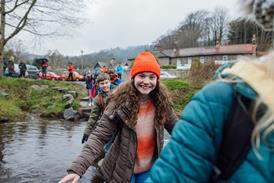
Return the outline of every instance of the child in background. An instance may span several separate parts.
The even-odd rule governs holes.
[[[93,99],[93,97],[91,95],[91,90],[93,86],[93,78],[91,73],[89,74],[87,74],[86,77],[86,87],[88,95],[89,101],[88,106],[91,106],[92,103],[91,103]]]
[[[109,69],[108,73],[110,77],[111,82],[114,86],[118,86],[119,85],[123,82],[122,81],[118,76],[118,75],[115,71],[114,69]]]
[[[94,98],[91,112],[88,122],[86,126],[82,140],[82,145],[86,140],[87,142],[88,137],[95,127],[97,123],[97,122],[101,117],[107,105],[107,103],[106,99],[110,91],[110,86],[111,84],[109,75],[105,73],[101,73],[97,78],[96,83],[98,89],[98,93],[95,98]]]

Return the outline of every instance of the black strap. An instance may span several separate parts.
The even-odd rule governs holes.
[[[103,114],[105,109],[105,105],[103,97],[101,94],[98,94],[98,104],[101,109],[101,114]]]
[[[209,182],[216,182],[221,179],[222,180],[226,180],[230,178],[235,172],[239,167],[245,159],[248,152],[249,152],[251,144],[251,134],[254,127],[251,116],[249,110],[251,106],[251,100],[238,94],[235,94],[228,120],[227,120],[223,129],[223,134],[221,146],[219,151],[219,155],[218,160],[214,168],[214,172]]]

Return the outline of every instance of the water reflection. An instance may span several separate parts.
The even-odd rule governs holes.
[[[15,183],[25,183],[33,182],[37,183],[44,182],[56,182],[66,174],[66,169],[74,158],[78,155],[82,148],[81,139],[86,122],[81,122],[77,123],[73,122],[59,121],[46,121],[33,117],[29,122],[21,122],[0,124],[0,182]],[[90,182],[92,171],[89,170],[82,178],[80,182]]]

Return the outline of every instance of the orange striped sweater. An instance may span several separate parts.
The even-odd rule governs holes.
[[[146,171],[150,169],[153,163],[153,158],[156,144],[156,140],[154,126],[155,108],[151,100],[139,104],[140,105],[137,122],[135,128],[137,135],[137,155],[135,163],[134,172],[135,173],[140,173]]]

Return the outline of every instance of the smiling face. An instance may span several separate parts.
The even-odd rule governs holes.
[[[102,80],[104,81],[100,81],[98,84],[99,87],[106,93],[108,93],[110,90],[110,81],[108,80]]]
[[[147,95],[152,91],[154,90],[157,84],[157,77],[154,73],[150,72],[144,72],[137,74],[134,78],[134,85],[139,92],[143,95]]]

